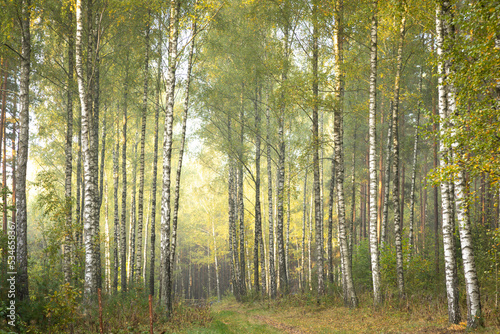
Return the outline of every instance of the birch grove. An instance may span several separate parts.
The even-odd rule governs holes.
[[[68,332],[145,331],[209,331],[220,325],[233,331],[370,332],[377,326],[389,332],[468,330],[484,327],[486,332],[498,332],[495,310],[498,306],[500,265],[499,112],[500,14],[495,2],[423,1],[262,1],[218,0],[129,2],[72,1],[6,1],[0,14],[0,204],[2,219],[0,249],[5,267],[6,321],[0,324],[0,331]],[[363,320],[368,306],[375,309],[369,322]],[[306,310],[319,307],[321,315]],[[326,322],[340,316],[342,321]]]

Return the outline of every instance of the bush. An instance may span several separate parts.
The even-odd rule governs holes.
[[[59,290],[54,291],[53,294],[46,297],[48,301],[45,307],[45,314],[49,324],[49,330],[55,332],[60,332],[67,331],[74,323],[78,317],[77,311],[81,294],[69,284],[64,284],[60,286]]]

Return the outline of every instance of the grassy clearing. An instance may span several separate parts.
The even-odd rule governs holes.
[[[352,311],[344,307],[336,300],[323,300],[318,304],[315,299],[291,296],[285,300],[257,302],[242,304],[237,303],[234,299],[227,299],[222,302],[212,306],[213,323],[220,323],[226,325],[222,327],[210,327],[204,331],[190,331],[186,333],[257,333],[286,333],[466,333],[465,323],[450,326],[447,321],[447,311],[440,301],[433,301],[421,302],[415,301],[402,305],[387,303],[384,308],[376,309],[371,308],[369,301],[361,301],[361,307]],[[500,327],[492,321],[487,322],[488,327],[478,330],[477,333],[500,333]]]
[[[232,297],[226,297],[222,302],[209,305],[188,306],[183,302],[176,305],[171,318],[167,319],[164,315],[164,309],[159,305],[154,306],[154,334],[173,333],[183,334],[202,333],[232,333],[236,334],[255,333],[290,333],[294,334],[315,333],[466,333],[465,323],[449,326],[447,319],[446,301],[441,298],[432,299],[412,296],[404,303],[387,298],[384,306],[374,310],[371,299],[368,294],[361,296],[360,307],[353,310],[343,307],[341,300],[330,295],[318,301],[313,295],[293,295],[277,300],[248,300],[244,303],[239,303]],[[124,334],[149,334],[149,317],[147,299],[139,294],[129,293],[118,298],[113,296],[104,298],[103,322],[105,333]],[[98,314],[96,308],[85,313],[79,308],[72,311],[74,320],[69,323],[59,322],[54,314],[42,324],[31,321],[23,327],[22,333],[99,333]],[[484,307],[487,327],[476,331],[478,333],[500,333],[500,319],[488,307]],[[7,330],[5,323],[0,323],[0,334]]]

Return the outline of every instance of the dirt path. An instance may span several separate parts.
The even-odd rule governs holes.
[[[285,324],[277,321],[271,318],[259,315],[255,315],[250,317],[268,325],[285,333],[296,334],[304,334],[307,333],[303,331],[296,327]]]
[[[306,334],[306,332],[297,327],[284,323],[272,318],[273,317],[257,314],[250,314],[242,309],[240,305],[236,304],[227,304],[223,309],[227,311],[235,312],[252,322],[264,324],[270,327],[283,333],[296,334]]]
[[[227,326],[228,332],[223,331],[219,333],[289,333],[294,334],[313,333],[407,333],[444,334],[461,334],[467,332],[464,321],[458,325],[449,325],[445,310],[431,310],[421,309],[411,312],[394,308],[389,305],[384,309],[377,310],[367,307],[362,307],[352,310],[339,306],[310,306],[306,305],[299,307],[271,305],[267,303],[257,304],[240,304],[233,301],[227,301],[218,305],[215,311],[221,312],[219,317]],[[500,333],[495,326],[482,329],[480,333]]]

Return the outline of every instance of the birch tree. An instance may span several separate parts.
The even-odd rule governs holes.
[[[137,255],[136,264],[138,272],[137,279],[141,277],[143,263],[142,254],[143,216],[144,218],[144,185],[145,163],[145,153],[146,127],[148,104],[148,90],[149,68],[149,43],[150,25],[149,21],[150,17],[150,13],[148,10],[145,32],[144,79],[143,96],[141,116],[141,137],[140,142],[139,173],[139,182],[138,205],[137,236]],[[146,238],[147,236],[147,230],[146,232]]]
[[[74,47],[73,26],[73,17],[71,5],[68,5],[67,13],[68,27],[68,61],[67,84],[67,128],[65,153],[66,157],[65,166],[65,188],[66,222],[65,241],[63,250],[64,252],[64,279],[66,283],[70,283],[72,274],[71,269],[71,252],[72,230],[72,189],[73,157],[72,153],[73,135],[73,73],[74,69],[73,60]]]
[[[370,192],[370,248],[373,290],[373,301],[375,306],[380,305],[382,301],[382,297],[380,283],[380,271],[379,254],[377,232],[377,181],[376,158],[376,113],[377,55],[377,27],[378,23],[377,14],[377,0],[372,1],[371,45],[370,56],[370,89],[369,112],[369,164],[370,184],[369,188]]]
[[[118,196],[119,178],[119,166],[118,161],[120,145],[119,136],[119,130],[118,123],[117,121],[115,132],[115,143],[116,143],[113,147],[113,188],[114,210],[114,226],[113,249],[113,274],[112,289],[115,294],[118,290],[118,281],[119,259],[119,248],[120,238],[119,234],[120,230],[119,211],[119,200]]]
[[[312,37],[313,43],[312,58],[313,80],[312,86],[313,96],[312,120],[313,164],[313,175],[314,179],[313,183],[314,193],[315,212],[316,244],[317,269],[318,277],[318,296],[323,295],[324,291],[323,254],[322,229],[322,214],[320,176],[319,149],[320,144],[319,131],[319,122],[318,118],[319,102],[318,68],[318,20],[317,15],[318,5],[317,1],[313,1],[312,16],[313,14],[313,33]]]
[[[290,51],[291,48],[289,40],[290,36],[290,5],[288,1],[284,1],[282,10],[284,14],[283,35],[283,52],[284,50],[283,66],[281,76],[281,93],[279,105],[278,124],[278,155],[277,178],[277,236],[276,234],[278,257],[278,265],[280,285],[280,291],[286,295],[288,292],[288,286],[286,266],[284,238],[283,232],[284,226],[284,193],[285,171],[285,142],[284,138],[285,114],[286,105],[285,98],[285,89],[287,81]]]
[[[271,128],[270,117],[270,110],[268,107],[266,111],[267,129],[266,141],[267,143],[266,147],[267,151],[267,166],[268,188],[268,213],[269,235],[269,272],[270,280],[269,289],[271,298],[275,298],[277,291],[275,270],[274,255],[274,248],[273,217],[273,205],[272,170],[271,148],[270,139]]]
[[[30,22],[31,4],[31,0],[23,0],[21,3],[21,62],[20,87],[19,97],[20,107],[19,124],[20,130],[17,160],[18,166],[16,176],[16,224],[17,246],[16,260],[18,268],[18,294],[20,300],[29,300],[28,268],[27,222],[28,214],[27,209],[26,186],[26,182],[29,140],[29,99],[31,44]]]
[[[127,113],[128,103],[128,92],[129,86],[128,82],[129,78],[129,53],[127,52],[125,68],[125,77],[123,91],[124,91],[123,102],[122,131],[122,141],[121,139],[122,147],[122,198],[120,235],[121,243],[120,255],[121,261],[121,291],[126,293],[127,287],[127,272],[126,270],[127,266],[126,261],[127,257],[126,228],[127,200],[127,123],[128,117]]]
[[[339,241],[343,276],[344,294],[344,303],[351,308],[357,307],[358,302],[354,287],[351,264],[349,260],[349,250],[347,238],[344,192],[344,161],[343,138],[343,104],[344,82],[343,57],[343,0],[340,0],[335,3],[334,14],[335,23],[334,28],[334,70],[337,76],[335,84],[334,135],[333,133],[334,141],[336,176],[337,206],[338,216],[339,221],[338,226]]]
[[[461,317],[459,307],[457,279],[457,274],[454,238],[453,234],[454,228],[451,213],[451,195],[449,182],[443,181],[441,184],[442,221],[445,268],[446,287],[448,306],[448,315],[450,323],[460,323]],[[449,2],[445,1],[439,1],[436,10],[436,27],[438,64],[437,68],[438,74],[438,104],[440,120],[440,133],[441,137],[445,136],[448,120],[448,112],[447,89],[445,82],[446,78],[444,59],[444,40],[446,33],[443,21],[443,17],[448,14],[449,8]],[[440,166],[446,168],[449,161],[449,151],[442,139],[440,141]]]
[[[159,56],[158,60],[155,96],[155,114],[153,159],[152,181],[151,188],[151,231],[150,238],[151,238],[150,255],[149,290],[150,295],[154,296],[155,292],[155,268],[156,256],[155,252],[156,244],[156,212],[157,190],[158,151],[159,118],[160,106],[160,90],[162,67],[162,35],[162,31],[160,30],[160,36],[158,44],[158,51]],[[161,15],[159,20],[161,22]]]
[[[417,163],[418,141],[418,129],[419,125],[420,115],[421,102],[419,101],[417,108],[417,117],[416,121],[414,141],[413,156],[412,178],[411,180],[410,203],[410,213],[409,236],[409,241],[410,255],[411,257],[413,252],[414,246],[414,217],[415,197],[416,169]],[[419,86],[419,93],[422,94],[422,67],[420,67]]]
[[[182,165],[186,139],[187,122],[189,111],[190,85],[191,79],[191,74],[193,62],[193,57],[195,45],[196,29],[197,31],[196,19],[193,19],[192,28],[192,33],[191,42],[189,47],[188,62],[185,96],[183,107],[184,107],[182,118],[181,142],[180,144],[178,161],[176,173],[174,200],[174,206],[172,224],[171,242],[170,265],[170,269],[171,275],[173,275],[177,242],[177,232],[178,216],[180,192],[180,186]]]
[[[166,93],[167,106],[165,120],[163,152],[163,181],[161,203],[161,248],[160,259],[162,271],[161,274],[161,290],[160,301],[165,308],[169,316],[172,310],[171,290],[170,253],[171,249],[170,238],[171,205],[170,200],[171,193],[170,189],[171,185],[171,165],[173,132],[173,120],[175,89],[176,80],[175,76],[177,55],[178,20],[179,0],[170,0],[170,7],[169,34],[168,63]]]
[[[402,239],[401,222],[400,202],[399,189],[399,137],[398,133],[399,123],[398,119],[399,115],[399,99],[402,63],[402,58],[406,19],[406,8],[403,8],[400,14],[399,32],[398,41],[398,47],[396,63],[396,70],[393,94],[392,113],[392,129],[393,133],[392,142],[392,148],[393,184],[392,196],[394,208],[394,226],[396,253],[396,271],[398,290],[400,299],[405,298],[403,264]]]
[[[237,208],[239,220],[239,264],[240,268],[239,269],[240,279],[238,283],[239,285],[239,291],[240,297],[246,295],[246,290],[245,277],[246,273],[245,268],[245,239],[244,216],[245,209],[244,208],[244,199],[243,195],[244,175],[243,171],[244,129],[245,125],[244,120],[244,113],[243,94],[244,84],[242,84],[241,99],[241,103],[239,117],[240,132],[239,141],[237,175]]]
[[[384,174],[385,175],[384,186],[384,199],[382,219],[381,228],[381,243],[383,247],[387,241],[387,233],[389,202],[390,177],[391,165],[391,159],[392,145],[391,147],[392,139],[392,130],[393,132],[392,120],[389,122],[386,149],[386,158],[385,156],[386,164]],[[392,106],[393,102],[391,101],[390,105],[390,109],[392,113]]]
[[[455,30],[450,2],[445,1],[438,3],[437,19],[436,23],[438,32],[438,75],[440,104],[441,134],[447,134],[441,138],[441,146],[448,150],[449,165],[454,164],[457,168],[453,181],[450,185],[450,201],[454,195],[456,209],[463,263],[467,302],[467,328],[476,328],[484,325],[481,307],[480,289],[477,275],[469,214],[469,200],[467,192],[468,187],[464,167],[457,158],[466,155],[464,151],[464,145],[460,145],[457,139],[457,126],[454,118],[460,114],[456,104],[456,89],[453,82],[454,69],[452,63],[453,59],[450,50],[454,43],[454,34]],[[445,111],[441,110],[441,98],[445,99]],[[458,289],[455,282],[454,289]]]
[[[254,103],[255,119],[255,198],[255,223],[254,248],[253,252],[254,260],[254,283],[256,291],[259,292],[260,287],[259,284],[259,265],[260,263],[261,273],[262,294],[264,294],[266,290],[266,281],[264,260],[264,249],[262,233],[262,219],[260,197],[260,168],[261,148],[260,125],[261,120],[259,104],[260,90],[260,86],[256,91]],[[259,249],[260,251],[260,257],[259,254]]]
[[[79,94],[82,113],[81,125],[82,129],[82,139],[83,169],[85,181],[85,203],[83,215],[84,223],[85,265],[84,298],[88,303],[91,297],[97,293],[98,284],[97,271],[98,264],[96,250],[96,243],[98,227],[98,211],[97,164],[97,144],[94,132],[96,128],[93,123],[96,121],[89,105],[89,96],[83,74],[82,57],[82,37],[83,33],[82,10],[81,0],[77,0],[76,7],[76,70]]]

